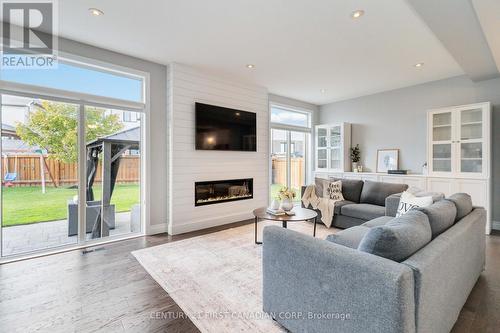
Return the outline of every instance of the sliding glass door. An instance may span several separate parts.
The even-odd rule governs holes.
[[[78,105],[74,104],[4,94],[0,97],[2,101],[1,114],[2,123],[1,136],[1,146],[2,160],[1,169],[2,181],[1,194],[2,208],[1,213],[2,255],[6,256],[48,249],[64,245],[77,244],[78,216],[78,192],[79,187],[78,176]]]
[[[285,186],[293,189],[297,193],[296,201],[300,201],[300,194],[301,186],[306,185],[307,153],[307,147],[309,140],[309,133],[300,132],[278,129],[271,129],[271,171],[272,169],[270,195],[271,199],[275,198],[281,188]]]
[[[141,112],[102,107],[91,106],[76,102],[72,103],[25,95],[1,94],[1,177],[1,257],[31,254],[64,246],[114,237],[121,237],[142,231],[142,209],[141,205],[143,116]]]
[[[282,106],[271,105],[271,164],[270,197],[271,200],[276,197],[280,189],[285,186],[293,189],[297,194],[296,199],[297,203],[301,198],[301,187],[307,183],[307,172],[310,160],[309,151],[311,127],[310,113],[305,111],[301,111]]]
[[[86,239],[97,239],[110,236],[124,235],[141,231],[141,207],[140,203],[141,187],[141,139],[142,135],[141,114],[137,112],[98,108],[86,106],[85,111],[85,128],[87,140],[85,149],[86,153],[86,198],[87,202],[86,213]]]

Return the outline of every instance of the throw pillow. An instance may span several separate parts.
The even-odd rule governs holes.
[[[328,179],[320,178],[315,178],[315,188],[316,196],[319,197],[323,197],[326,188],[327,188],[330,181]]]
[[[327,187],[325,188],[324,189],[323,197],[338,201],[339,200],[344,200],[342,193],[342,182],[340,181],[334,181],[329,183]]]
[[[399,217],[407,213],[414,208],[419,207],[425,207],[429,206],[433,204],[433,197],[431,196],[422,197],[418,197],[411,193],[407,191],[402,193],[397,212],[395,217]]]

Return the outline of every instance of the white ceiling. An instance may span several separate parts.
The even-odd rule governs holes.
[[[60,1],[60,35],[72,39],[108,49],[165,64],[173,61],[193,66],[237,80],[254,83],[268,88],[270,92],[321,105],[330,102],[464,74],[460,67],[435,36],[405,1],[385,0],[208,0],[142,0],[72,1]],[[363,9],[366,13],[360,20],[353,20],[349,14],[356,9]],[[90,16],[88,7],[97,7],[106,14],[99,17]],[[416,69],[413,64],[424,61],[425,66]],[[256,65],[251,71],[244,66],[249,63]]]

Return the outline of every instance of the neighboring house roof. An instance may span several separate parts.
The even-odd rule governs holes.
[[[18,137],[17,133],[16,132],[16,128],[13,126],[3,123],[1,125],[1,135],[5,137]]]
[[[32,146],[27,144],[23,141],[19,139],[5,139],[1,141],[2,147],[2,153],[33,153],[37,151],[35,150],[40,150],[40,146]]]

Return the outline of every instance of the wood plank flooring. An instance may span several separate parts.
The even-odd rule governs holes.
[[[212,232],[252,222],[248,221],[177,236],[160,235],[143,237],[110,244],[83,255],[82,251],[75,251],[3,265],[0,266],[0,332],[163,332],[180,332],[185,333],[198,332],[197,328],[187,319],[178,306],[168,295],[144,270],[130,253],[135,250]],[[500,234],[487,237],[487,268],[473,290],[452,332],[456,333],[477,332],[498,332],[500,327]],[[170,318],[161,317],[166,312],[179,314]]]

